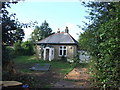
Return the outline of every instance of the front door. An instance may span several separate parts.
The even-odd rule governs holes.
[[[44,56],[44,60],[49,60],[50,61],[54,59],[54,48],[47,47],[43,48],[44,52],[43,54],[44,54],[43,58]]]
[[[49,60],[49,49],[46,49],[46,60]]]

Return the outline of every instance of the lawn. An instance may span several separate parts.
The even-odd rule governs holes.
[[[35,59],[37,58],[34,56],[19,56],[15,58],[14,61],[16,65],[17,63],[17,66],[21,73],[22,72],[32,72],[28,69],[33,66],[34,66],[34,64],[38,63],[43,64],[47,63],[51,64],[51,68],[54,69],[60,69],[58,71],[61,73],[66,74],[71,71],[74,67],[75,65],[74,64],[70,64],[66,62],[56,60],[52,61],[47,61]],[[20,69],[19,67],[20,64]],[[25,68],[24,66],[25,64]],[[23,65],[23,69],[22,67]]]
[[[41,88],[42,86],[42,88],[51,87],[57,82],[62,79],[63,79],[64,76],[72,70],[73,70],[74,66],[75,66],[74,64],[70,64],[67,62],[59,61],[55,60],[50,62],[50,61],[39,60],[35,58],[37,57],[34,56],[17,56],[14,60],[14,65],[17,72],[17,74],[10,77],[9,80],[14,80],[22,82],[24,84],[28,84],[29,86],[34,88],[37,87]],[[39,64],[44,64],[48,63],[51,64],[50,70],[48,71],[31,71],[29,68],[35,65],[37,62],[37,64],[41,63]]]

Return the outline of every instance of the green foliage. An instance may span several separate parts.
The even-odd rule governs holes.
[[[80,61],[79,56],[81,54],[77,53],[73,59],[72,59],[74,64],[77,65],[79,65]]]
[[[2,17],[0,17],[2,21],[0,21],[0,23],[2,26],[2,61],[4,66],[5,64],[10,62],[10,61],[14,56],[14,50],[10,48],[6,47],[9,45],[14,45],[12,44],[18,40],[22,40],[24,35],[23,29],[21,29],[21,26],[18,20],[16,19],[15,18],[15,14],[9,14],[9,11],[8,13],[7,8],[10,8],[10,4],[13,3],[11,4],[16,4],[15,2],[11,2],[11,3],[9,2],[0,2],[2,4],[1,13],[2,11],[1,16]]]
[[[7,8],[11,8],[10,5],[11,4],[15,4],[19,2],[2,2],[2,6],[1,13],[2,11],[1,16],[1,20],[3,21],[0,21],[0,24],[2,24],[2,41],[4,45],[12,45],[19,40],[22,41],[24,37],[25,33],[24,35],[24,30],[21,28],[25,28],[32,27],[33,26],[34,28],[34,26],[37,22],[24,23],[20,23],[16,17],[16,14],[15,13],[11,14],[8,12]]]
[[[14,45],[14,50],[15,48],[16,55],[22,55],[23,49],[21,45],[22,42],[20,41],[16,42]]]
[[[15,58],[16,56],[15,55],[15,51],[13,47],[8,46],[6,49],[8,53],[8,58],[11,59]]]
[[[17,56],[14,60],[15,63],[18,64],[27,64],[25,65],[31,67],[29,66],[33,67],[30,65],[34,65],[36,63],[43,64],[43,65],[47,63],[51,64],[51,68],[56,69],[58,69],[58,72],[63,74],[67,74],[69,72],[73,69],[75,65],[74,64],[70,64],[66,62],[58,61],[55,60],[50,62],[50,61],[39,60],[35,58],[37,57],[34,56]],[[19,71],[24,72],[30,72],[30,70],[22,69]]]
[[[34,54],[34,50],[33,47],[34,49],[33,45],[34,46],[32,42],[30,41],[25,41],[27,42],[23,42],[21,45],[24,51],[22,52],[24,56],[25,55],[29,55],[29,56]]]
[[[26,63],[24,64],[28,63],[32,64],[33,63],[39,63],[40,61],[35,58],[37,57],[33,56],[17,56],[14,60],[15,63],[19,64],[19,63],[23,64]]]
[[[52,31],[52,30],[49,26],[49,25],[45,20],[43,24],[42,22],[42,25],[40,27],[38,26],[37,25],[31,35],[31,41],[35,42],[45,38],[48,37],[48,36],[53,34]]]
[[[119,41],[120,35],[119,37],[120,29],[120,20],[119,22],[120,16],[120,2],[114,3],[104,3],[92,2],[94,3],[85,4],[88,5],[86,6],[91,8],[90,15],[90,20],[92,20],[92,21],[91,25],[88,25],[85,32],[79,37],[79,45],[88,52],[89,52],[92,57],[92,59],[90,65],[91,65],[90,67],[91,73],[93,77],[93,80],[99,88],[100,87],[106,88],[109,87],[115,87],[117,88],[120,83],[120,62],[119,58],[120,56],[120,44],[119,46],[120,39]],[[104,5],[106,6],[103,6]]]
[[[2,2],[2,15],[1,13],[2,17],[2,21],[0,22],[2,25],[2,42],[6,45],[14,45],[12,44],[18,40],[22,40],[24,37],[24,32],[22,28],[22,24],[18,21],[19,20],[15,18],[15,15],[17,14],[9,14],[8,10],[7,12],[7,7],[11,8],[10,7],[10,4],[13,3],[11,4],[17,4],[12,2],[11,1],[11,3],[10,2]]]
[[[28,55],[29,56],[34,54],[34,46],[32,42],[30,41],[23,42],[19,41],[15,43],[14,46],[16,54],[17,55]]]
[[[28,27],[34,26],[34,24],[37,22],[34,22],[34,23],[31,22],[31,23],[29,23],[28,24],[27,23],[25,24],[25,23],[20,23],[16,17],[16,14],[15,13],[11,14],[8,12],[7,8],[12,8],[10,7],[11,4],[16,4],[17,2],[2,2],[0,1],[0,4],[2,4],[2,8],[1,8],[1,17],[0,17],[1,20],[0,23],[2,25],[2,46],[3,48],[2,48],[2,60],[3,60],[3,62],[9,62],[9,60],[11,60],[14,55],[13,55],[13,51],[10,51],[10,49],[7,48],[7,46],[12,46],[14,43],[18,41],[22,41],[24,37],[24,32],[22,28],[27,28]],[[21,50],[21,47],[19,47],[19,45],[15,45],[18,46],[18,47],[16,47],[18,49],[18,51],[16,52],[18,54],[18,51],[21,52],[21,51],[19,51],[19,50]],[[19,54],[20,54],[20,53]],[[8,61],[7,61],[8,60]]]
[[[13,47],[11,47],[7,46],[5,49],[3,45],[3,49],[4,49],[2,58],[3,62],[2,60],[3,66],[7,63],[11,61],[9,60],[11,60],[16,57],[15,55],[15,51]]]

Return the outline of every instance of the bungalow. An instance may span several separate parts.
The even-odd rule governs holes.
[[[54,59],[59,60],[57,59],[61,59],[62,55],[63,56],[70,59],[74,57],[77,53],[78,43],[69,33],[68,27],[66,27],[65,32],[60,32],[59,28],[57,32],[57,33],[54,34],[49,36],[46,38],[40,41],[36,42],[37,46],[36,50],[37,52],[37,57],[40,59],[48,60],[50,61]]]

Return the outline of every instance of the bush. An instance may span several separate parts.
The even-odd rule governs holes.
[[[27,42],[23,42],[21,45],[24,51],[22,52],[24,56],[25,55],[29,55],[27,56],[32,55],[34,54],[33,43],[30,41],[25,41]]]
[[[9,46],[5,49],[7,50],[9,59],[12,59],[16,57],[14,48]]]
[[[14,48],[9,46],[3,46],[2,51],[2,62],[3,68],[5,66],[6,67],[9,63],[10,65],[10,61],[11,63],[14,57],[15,58],[16,55],[15,52]]]
[[[21,43],[23,42],[19,41],[15,43],[14,46],[15,51],[16,55],[23,55],[23,51],[24,51],[21,45]]]
[[[78,52],[72,59],[69,59],[68,57],[67,61],[76,65],[80,63],[79,54]]]
[[[79,64],[80,63],[79,54],[78,52],[73,59],[74,63]]]
[[[106,88],[111,87],[119,87],[120,83],[120,59],[119,61],[120,53],[120,48],[119,41],[120,43],[119,34],[119,28],[114,25],[117,24],[117,26],[119,22],[115,20],[109,20],[111,21],[107,22],[100,26],[100,27],[101,28],[96,31],[91,31],[89,30],[85,32],[85,33],[80,36],[81,37],[79,41],[80,45],[88,51],[92,57],[90,70],[93,77],[93,80],[98,87]],[[85,47],[83,46],[88,45]]]
[[[21,42],[19,41],[14,44],[15,51],[17,55],[28,55],[29,56],[34,54],[34,48],[33,50],[34,47],[32,42],[31,41]]]

